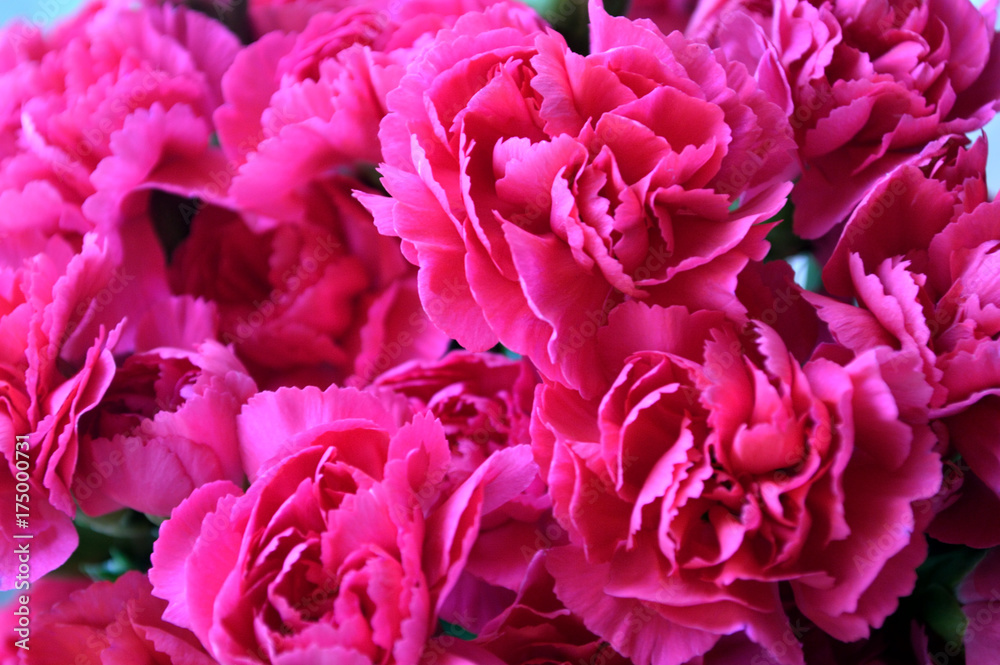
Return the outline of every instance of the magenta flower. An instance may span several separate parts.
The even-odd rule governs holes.
[[[435,362],[410,362],[378,377],[374,385],[388,388],[408,397],[415,411],[431,414],[441,422],[452,455],[447,471],[436,483],[438,491],[447,493],[458,487],[495,453],[502,450],[530,446],[529,426],[533,397],[539,377],[527,360],[514,361],[499,355],[456,351]],[[492,514],[488,523],[483,523],[461,575],[441,607],[440,618],[477,634],[509,608],[526,577],[535,552],[552,544],[551,539],[539,534],[556,527],[551,518],[551,504],[543,481],[537,476],[524,491]]]
[[[838,342],[857,354],[873,349],[901,394],[907,394],[905,414],[909,422],[932,422],[941,440],[940,451],[949,462],[944,489],[935,507],[940,513],[929,533],[939,540],[986,548],[1000,544],[1000,523],[990,506],[1000,507],[1000,448],[990,432],[1000,424],[996,408],[1000,394],[999,344],[996,337],[1000,331],[997,248],[1000,243],[1000,229],[997,224],[998,203],[987,201],[985,177],[986,145],[982,139],[967,149],[954,144],[922,170],[908,164],[890,173],[864,198],[848,221],[824,273],[824,281],[832,294],[858,300],[859,307],[807,293]],[[927,387],[914,378],[914,369]]]
[[[191,632],[170,623],[162,618],[167,603],[151,595],[152,587],[146,576],[138,571],[129,571],[114,582],[99,582],[67,594],[49,608],[35,616],[31,627],[33,633],[24,663],[70,663],[74,662],[182,665],[216,665]]]
[[[628,17],[632,19],[647,18],[655,22],[660,31],[664,34],[669,34],[674,31],[684,32],[698,4],[697,0],[636,0],[630,3]]]
[[[18,270],[4,269],[4,278],[10,289],[0,303],[0,328],[4,341],[0,355],[0,429],[3,433],[0,489],[13,508],[18,496],[28,494],[27,501],[19,501],[30,515],[30,520],[18,526],[14,508],[0,519],[0,533],[7,546],[0,562],[0,588],[13,589],[19,565],[14,534],[32,533],[32,554],[28,574],[21,577],[33,581],[62,564],[77,546],[77,535],[71,521],[77,509],[70,490],[79,455],[78,420],[98,405],[116,372],[112,354],[123,329],[107,319],[105,305],[113,298],[127,299],[128,295],[109,255],[105,245],[88,233],[78,255],[59,236],[49,239],[45,252],[26,260]]]
[[[694,34],[713,35],[727,52],[754,68],[758,64],[765,40],[778,51],[782,73],[792,89],[788,110],[805,169],[793,193],[796,232],[803,237],[818,238],[843,222],[870,188],[890,170],[915,160],[926,145],[941,137],[978,130],[988,122],[1000,107],[1000,46],[995,42],[996,6],[988,2],[981,11],[969,0],[908,0],[904,2],[867,2],[855,0],[703,0],[689,29]]]
[[[198,488],[165,522],[155,545],[151,575],[156,595],[170,602],[164,617],[193,631],[214,656],[224,663],[328,661],[361,665],[416,665],[434,628],[437,611],[462,568],[482,519],[522,491],[538,473],[527,447],[496,452],[460,486],[449,493],[438,486],[450,459],[442,425],[431,416],[410,414],[405,399],[388,392],[371,393],[333,387],[324,392],[314,388],[263,393],[250,400],[239,420],[242,459],[251,483],[246,493],[225,480]]]
[[[591,55],[572,54],[560,36],[543,31],[531,14],[501,3],[480,14],[467,14],[414,61],[389,100],[390,113],[382,123],[383,182],[392,199],[360,194],[382,233],[402,237],[404,256],[420,267],[420,298],[431,319],[466,348],[480,351],[498,342],[529,357],[543,375],[594,395],[592,375],[597,352],[594,333],[606,323],[608,311],[627,298],[666,303],[695,299],[722,306],[732,301],[736,275],[748,260],[766,254],[766,226],[758,225],[782,207],[789,185],[782,177],[790,163],[791,134],[781,108],[771,102],[742,67],[676,34],[665,37],[650,24],[609,17],[598,2],[591,2]]]
[[[991,550],[966,578],[957,590],[958,599],[963,605],[963,611],[968,621],[963,638],[966,659],[968,663],[989,662],[1000,650],[1000,623],[996,620],[1000,610],[1000,557],[997,550]]]
[[[127,507],[152,515],[166,516],[197,487],[216,480],[244,481],[236,433],[236,417],[244,403],[257,392],[255,384],[229,350],[212,341],[204,341],[196,351],[162,348],[132,355],[123,362],[100,404],[80,422],[80,457],[72,489],[81,508],[89,515],[100,515]]]
[[[186,195],[198,188],[211,170],[218,168],[220,155],[209,150],[212,111],[222,102],[221,77],[240,47],[237,38],[218,22],[187,9],[156,3],[110,0],[90,4],[87,10],[45,36],[33,25],[16,23],[4,30],[0,43],[8,57],[0,58],[0,81],[6,94],[0,118],[4,139],[17,136],[17,141],[0,149],[0,207],[12,216],[9,221],[0,216],[5,232],[15,231],[20,242],[38,242],[38,237],[59,233],[76,238],[96,226],[108,232],[117,229],[123,198],[136,189],[156,188]]]
[[[490,3],[479,0],[419,0],[363,2],[340,1],[334,2],[288,3],[252,3],[251,10],[273,10],[287,19],[303,10],[309,18],[293,34],[274,31],[242,51],[224,78],[225,103],[215,114],[221,144],[229,159],[233,175],[231,192],[241,207],[284,218],[301,216],[318,203],[309,183],[327,179],[330,173],[381,162],[381,150],[377,136],[379,124],[386,111],[386,95],[397,85],[407,65],[440,28],[449,27],[463,13],[482,9]]]
[[[558,597],[594,632],[637,664],[676,665],[708,652],[722,637],[743,632],[777,663],[804,662],[779,596],[779,582],[788,582],[801,612],[832,636],[844,641],[859,640],[895,610],[899,598],[911,593],[927,547],[922,534],[931,516],[925,505],[941,485],[941,466],[930,430],[899,422],[899,408],[872,352],[844,366],[818,358],[801,368],[772,329],[758,323],[742,334],[718,312],[654,307],[633,303],[614,311],[601,339],[604,351],[601,371],[613,381],[604,396],[588,400],[560,385],[548,384],[539,392],[533,425],[535,453],[549,484],[556,517],[569,532],[571,544],[551,551],[548,564]]]
[[[262,388],[290,385],[326,385],[354,380],[365,384],[380,372],[410,359],[438,357],[446,350],[448,339],[431,325],[419,305],[415,276],[399,254],[397,242],[378,235],[368,214],[350,195],[344,181],[329,182],[321,191],[325,205],[308,218],[281,221],[211,205],[192,210],[191,234],[178,246],[168,272],[174,292],[198,297],[214,304],[219,312],[218,339],[233,346],[239,358]]]

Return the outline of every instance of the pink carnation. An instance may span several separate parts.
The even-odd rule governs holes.
[[[0,665],[18,665],[24,663],[27,652],[18,645],[30,647],[38,637],[32,625],[41,614],[51,611],[52,607],[74,592],[89,586],[92,580],[85,577],[64,577],[49,575],[29,585],[30,589],[23,586],[12,594],[5,595],[5,601],[0,607],[0,632],[4,636],[0,643]],[[28,602],[20,602],[25,598]]]
[[[210,148],[211,114],[221,101],[221,77],[240,45],[224,26],[200,14],[158,2],[94,1],[69,21],[44,34],[35,25],[13,24],[0,35],[0,83],[6,92],[0,116],[4,136],[14,140],[0,151],[0,231],[5,239],[2,257],[6,265],[17,266],[27,259],[50,252],[50,241],[57,239],[74,251],[80,251],[87,233],[98,232],[115,274],[109,283],[95,288],[95,314],[82,324],[90,335],[100,323],[110,329],[123,321],[117,353],[133,353],[140,320],[169,299],[164,256],[158,234],[167,235],[160,222],[170,195],[212,197],[209,173],[226,164],[219,150]]]
[[[31,628],[30,650],[23,652],[27,664],[84,663],[116,663],[172,665],[216,665],[191,632],[165,621],[163,615],[167,603],[151,595],[152,588],[146,576],[138,571],[129,571],[114,582],[97,582],[86,588],[70,593],[50,608],[35,607]]]
[[[376,378],[375,384],[407,396],[415,411],[429,413],[441,422],[451,450],[451,459],[444,475],[435,484],[439,491],[448,493],[465,481],[492,455],[501,450],[530,445],[529,426],[534,390],[538,382],[537,374],[527,360],[514,361],[496,354],[476,354],[456,351],[435,362],[411,362]],[[556,526],[552,523],[549,500],[542,479],[537,477],[526,490],[499,509],[482,525],[460,578],[442,606],[440,617],[475,634],[509,607],[528,574],[528,566],[536,551],[552,545],[552,541],[543,534]]]
[[[514,361],[497,354],[454,351],[438,361],[413,361],[380,375],[373,383],[408,397],[415,410],[431,413],[442,423],[452,451],[453,459],[451,464],[452,484],[460,484],[492,453],[511,446],[530,444],[529,425],[534,392],[539,377],[527,360]]]
[[[987,3],[981,11],[969,0],[909,0],[905,2],[878,2],[794,0],[703,0],[690,30],[698,34],[715,33],[725,49],[751,59],[763,47],[746,44],[766,39],[779,51],[782,70],[793,92],[789,111],[805,170],[793,193],[796,233],[809,238],[822,236],[844,220],[869,188],[888,171],[912,160],[926,144],[946,135],[967,133],[985,126],[1000,106],[1000,47],[995,40],[996,3]]]
[[[655,22],[660,31],[666,34],[676,31],[684,32],[698,4],[698,0],[633,0],[629,6],[628,17],[632,19],[647,18]]]
[[[603,348],[600,372],[611,386],[602,397],[588,400],[557,384],[547,384],[538,394],[532,433],[537,458],[549,483],[556,517],[569,532],[571,543],[548,554],[557,595],[593,631],[638,665],[675,665],[708,652],[723,636],[744,632],[778,664],[804,662],[779,596],[779,583],[788,582],[800,612],[842,642],[861,639],[895,610],[899,598],[911,593],[927,549],[922,532],[931,517],[925,503],[941,485],[941,467],[929,429],[899,422],[899,408],[872,352],[843,366],[821,358],[800,366],[771,328],[758,323],[740,332],[718,312],[654,307],[631,303],[614,312],[600,338]]]
[[[302,31],[314,15],[321,12],[342,10],[349,6],[352,0],[250,0],[247,5],[254,36],[260,41],[269,33],[276,31],[291,33]],[[213,0],[214,5],[220,9],[237,6],[232,0]]]
[[[373,393],[333,387],[324,392],[311,388],[260,394],[249,401],[239,419],[241,454],[251,485],[246,492],[224,480],[202,486],[177,508],[162,527],[154,548],[152,575],[156,595],[169,601],[166,619],[191,629],[221,662],[320,662],[416,665],[433,630],[438,609],[461,570],[481,521],[525,488],[537,472],[526,447],[496,452],[453,492],[443,493],[437,483],[449,463],[448,447],[441,424],[429,415],[411,415],[405,399],[387,392]]]
[[[353,379],[364,384],[385,369],[414,358],[436,358],[446,350],[448,339],[430,324],[420,307],[414,275],[400,256],[395,241],[380,237],[365,210],[351,198],[343,182],[328,182],[322,189],[324,206],[307,219],[281,222],[212,205],[185,208],[191,219],[191,234],[176,249],[169,271],[173,292],[196,296],[214,304],[219,312],[219,340],[233,345],[238,356],[261,387],[314,384],[324,386]]]
[[[356,20],[367,21],[371,29],[362,35],[361,46],[374,42],[377,50],[387,50],[381,47],[390,41],[394,44],[393,48],[411,45],[419,37],[433,36],[437,29],[451,22],[463,13],[483,8],[490,3],[482,0],[404,0],[397,2],[381,0],[249,0],[249,11],[255,32],[261,36],[273,31],[290,32],[303,32],[312,18],[321,13],[339,13]],[[214,0],[218,5],[233,4],[233,0]]]
[[[456,648],[454,638],[440,637],[428,646],[426,654],[449,653],[461,653],[478,665],[574,665],[581,663],[602,663],[606,665],[630,665],[628,661],[585,627],[581,619],[563,606],[554,593],[554,581],[545,568],[545,552],[540,552],[531,558],[525,577],[516,591],[516,595],[504,611],[477,630],[477,636],[464,648]]]
[[[225,103],[215,115],[221,143],[236,173],[231,191],[241,207],[282,217],[299,216],[310,206],[312,181],[326,179],[331,171],[378,163],[381,159],[377,128],[386,111],[386,95],[397,85],[410,59],[441,28],[450,26],[460,14],[488,6],[484,0],[398,0],[360,3],[342,0],[338,2],[272,3],[267,6],[277,12],[309,11],[310,19],[293,33],[272,32],[242,51],[224,78]],[[256,10],[268,3],[254,3]]]
[[[874,349],[901,394],[908,394],[905,415],[911,422],[931,421],[941,440],[941,453],[950,461],[937,518],[929,531],[936,539],[986,548],[1000,544],[1000,472],[1000,444],[989,432],[1000,426],[1000,368],[996,360],[1000,353],[1000,292],[997,288],[1000,204],[987,201],[985,177],[986,145],[982,139],[967,149],[954,145],[923,169],[908,165],[891,172],[864,198],[848,221],[823,275],[830,293],[857,301],[861,308],[817,295],[807,295],[839,343],[858,354]],[[912,373],[915,369],[929,385],[916,389]]]
[[[598,2],[590,2],[591,55],[574,55],[556,33],[543,31],[531,14],[502,3],[462,18],[411,64],[399,87],[388,96],[390,112],[381,125],[383,184],[393,198],[360,195],[382,233],[402,237],[405,257],[420,267],[420,299],[433,321],[466,348],[480,351],[498,342],[529,357],[543,375],[594,395],[595,329],[604,325],[609,311],[627,298],[666,303],[698,298],[723,306],[732,300],[736,274],[750,258],[762,259],[767,250],[765,220],[782,207],[790,185],[783,179],[793,143],[781,108],[769,101],[743,67],[677,34],[665,37],[650,24],[609,17]]]
[[[79,455],[78,420],[97,405],[114,377],[115,363],[112,353],[122,332],[115,319],[107,319],[107,303],[124,292],[123,279],[107,252],[106,244],[87,234],[79,255],[58,236],[48,240],[45,252],[28,259],[19,269],[4,268],[2,273],[7,286],[0,304],[0,333],[5,341],[0,347],[0,442],[4,459],[0,481],[0,491],[13,507],[16,497],[27,493],[31,516],[32,550],[29,580],[34,580],[62,564],[76,548],[77,536],[71,520],[77,509],[70,490]],[[19,566],[14,535],[18,533],[13,509],[0,520],[0,532],[7,545],[0,564],[0,588],[12,589]]]
[[[33,25],[14,24],[0,37],[0,70],[6,95],[0,121],[4,137],[16,137],[16,143],[0,153],[0,208],[11,215],[10,221],[0,214],[0,223],[22,243],[55,233],[78,237],[90,228],[115,228],[122,198],[137,188],[158,188],[187,194],[198,188],[222,156],[209,150],[210,117],[221,101],[220,79],[239,48],[238,41],[224,26],[198,13],[149,0],[136,6],[123,0],[95,2],[73,20],[42,36]]]
[[[243,481],[236,431],[236,417],[244,403],[257,391],[253,381],[229,350],[213,341],[205,341],[196,351],[162,348],[132,355],[123,362],[100,404],[80,421],[81,454],[73,486],[74,496],[86,514],[100,515],[127,507],[152,515],[166,516],[198,486],[216,480]]]

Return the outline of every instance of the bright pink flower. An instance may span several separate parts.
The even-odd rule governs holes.
[[[218,206],[189,207],[191,234],[178,246],[169,269],[173,291],[200,297],[214,304],[219,312],[219,340],[234,346],[236,353],[261,387],[342,383],[353,377],[365,384],[385,369],[414,358],[437,358],[446,350],[448,339],[430,324],[420,307],[414,275],[400,255],[397,242],[378,235],[367,212],[350,196],[343,182],[329,182],[321,189],[323,205],[309,219],[285,222],[235,212]]]
[[[416,411],[430,413],[442,423],[454,457],[450,469],[453,484],[460,484],[490,455],[498,450],[512,446],[530,444],[529,427],[533,395],[539,378],[530,363],[525,360],[515,361],[498,354],[456,351],[447,354],[440,361],[413,361],[378,376],[373,383],[408,397]]]
[[[81,329],[74,337],[89,345],[101,324],[109,331],[122,322],[116,353],[134,353],[140,321],[170,298],[156,217],[169,207],[156,196],[210,194],[207,171],[225,163],[220,150],[210,149],[211,113],[221,101],[221,76],[239,48],[238,40],[220,24],[198,13],[157,3],[109,0],[91,3],[75,17],[43,35],[35,25],[15,24],[0,35],[0,85],[6,90],[0,116],[0,232],[6,240],[0,254],[5,265],[16,267],[38,255],[80,252],[87,233],[97,231],[114,274],[103,284],[93,280],[92,304],[78,303],[82,309],[73,315]],[[77,342],[67,339],[76,367],[81,359]],[[143,194],[126,199],[133,191],[159,189],[158,195]]]
[[[686,28],[687,36],[706,40],[710,42],[719,40],[720,36],[726,37],[722,46],[727,49],[737,46],[728,39],[731,35],[725,32],[733,28],[734,24],[744,31],[751,25],[744,19],[748,18],[762,27],[767,28],[776,5],[775,0],[697,0]]]
[[[32,607],[39,612],[33,615],[30,649],[24,653],[25,663],[44,665],[59,663],[128,663],[138,665],[216,665],[191,632],[165,621],[163,615],[167,603],[151,595],[152,587],[146,576],[138,571],[129,571],[114,582],[97,582],[88,587],[71,593],[48,609]]]
[[[0,643],[0,665],[18,665],[25,662],[26,651],[16,645],[26,637],[29,639],[21,644],[30,648],[39,639],[33,624],[40,615],[50,611],[52,607],[74,592],[87,587],[91,584],[91,579],[84,577],[64,577],[49,575],[29,585],[31,589],[21,589],[8,596],[0,609],[0,632],[5,636]],[[21,603],[22,596],[29,598],[27,603]],[[23,605],[27,605],[27,611],[21,609]]]
[[[807,293],[839,344],[856,353],[874,350],[899,395],[906,395],[905,417],[911,422],[932,422],[942,442],[942,456],[951,460],[938,509],[942,511],[929,532],[937,539],[985,548],[1000,544],[1000,522],[993,507],[1000,507],[1000,445],[989,432],[1000,426],[1000,341],[1000,292],[997,248],[1000,244],[1000,204],[988,202],[985,181],[986,143],[981,140],[967,149],[954,145],[923,169],[908,165],[891,172],[864,198],[848,221],[823,275],[830,293],[857,300],[860,307]],[[914,369],[930,386],[914,384]]]
[[[470,644],[446,637],[434,641],[428,648],[428,653],[436,653],[441,644],[447,640],[451,649],[440,648],[440,654],[434,662],[442,665],[630,665],[630,661],[615,653],[605,642],[582,651],[586,656],[567,656],[567,652],[575,651],[560,644],[533,643],[523,651],[505,659],[474,643]],[[771,662],[766,654],[756,645],[741,637],[724,637],[709,653],[690,660],[684,665],[764,665]],[[545,640],[548,626],[544,626],[536,639]],[[527,632],[531,631],[531,626],[525,626]],[[550,610],[546,617],[553,613],[559,614]]]
[[[534,390],[539,377],[527,360],[514,361],[499,355],[486,353],[451,352],[438,362],[411,362],[378,377],[374,385],[389,388],[408,397],[415,411],[430,413],[442,423],[451,451],[451,459],[444,475],[437,483],[440,491],[447,493],[465,481],[492,455],[501,450],[530,445],[529,426]],[[558,528],[552,523],[549,500],[543,480],[536,477],[530,486],[500,509],[481,528],[461,576],[442,607],[439,617],[478,634],[488,622],[507,609],[524,582],[534,552],[554,544],[545,534],[547,529]]]
[[[715,34],[726,50],[753,58],[760,47],[749,43],[766,38],[776,48],[792,93],[790,113],[805,170],[793,193],[796,232],[804,237],[817,238],[842,223],[867,190],[888,171],[912,160],[926,144],[944,136],[969,132],[983,127],[1000,107],[1000,45],[995,40],[996,3],[986,3],[981,11],[969,0],[920,0],[869,2],[854,0],[729,0],[703,0],[691,29],[697,34]],[[757,31],[755,23],[764,26],[764,32]],[[740,14],[748,10],[752,19]]]
[[[931,514],[914,504],[934,495],[941,483],[941,468],[930,429],[900,423],[898,406],[872,352],[843,366],[821,358],[800,366],[771,328],[759,323],[739,331],[720,313],[628,303],[614,312],[601,335],[602,363],[597,369],[612,381],[603,397],[588,400],[560,385],[548,384],[538,392],[532,432],[536,454],[550,487],[556,517],[569,532],[572,545],[552,550],[548,562],[558,596],[593,631],[637,664],[674,665],[708,652],[723,636],[743,632],[781,664],[803,662],[779,596],[779,582],[788,582],[801,612],[838,640],[859,640],[892,613],[901,597],[911,592],[927,546],[922,534]]]
[[[0,402],[0,444],[4,459],[0,491],[14,506],[15,497],[27,492],[30,517],[27,527],[17,527],[13,509],[0,519],[0,532],[7,546],[0,567],[0,587],[13,588],[18,567],[15,534],[32,533],[31,581],[62,564],[76,547],[77,537],[71,521],[77,507],[69,490],[78,460],[78,420],[96,406],[112,381],[116,366],[112,353],[123,330],[115,318],[108,319],[108,304],[115,299],[127,300],[123,279],[104,244],[88,233],[78,254],[58,236],[48,240],[45,252],[30,258],[18,269],[1,268],[6,286],[0,308]]]
[[[435,626],[437,610],[461,571],[481,521],[523,490],[537,473],[526,446],[496,452],[461,485],[446,495],[437,484],[450,460],[442,425],[429,415],[412,416],[405,399],[388,392],[375,393],[332,387],[326,391],[286,389],[253,397],[238,418],[242,457],[251,484],[246,493],[225,480],[204,485],[183,502],[163,525],[154,548],[151,576],[157,595],[170,601],[165,618],[192,630],[220,661],[228,663],[332,662],[350,664],[416,665]]]
[[[689,660],[685,665],[775,665],[775,658],[768,651],[752,641],[744,634],[735,634],[722,637],[708,653]],[[786,639],[792,643],[800,637],[793,630],[786,633]],[[809,665],[820,665],[808,659]]]
[[[132,355],[123,362],[100,404],[80,421],[80,457],[72,490],[85,514],[100,515],[127,507],[152,515],[166,516],[198,486],[220,479],[240,484],[244,478],[236,434],[236,417],[244,403],[257,392],[253,381],[229,350],[213,341],[204,341],[195,352],[173,348],[162,348]]]
[[[554,593],[554,581],[545,568],[545,552],[539,552],[531,559],[527,572],[513,599],[503,612],[484,625],[469,646],[478,649],[473,653],[484,653],[483,659],[474,659],[473,663],[494,663],[484,654],[490,654],[505,665],[577,665],[581,663],[603,663],[607,665],[629,665],[629,661],[620,655],[585,627],[581,619],[563,606]],[[446,650],[446,638],[442,637],[428,646],[428,654]]]
[[[628,17],[632,19],[647,18],[653,20],[663,34],[669,34],[674,31],[684,32],[698,3],[698,0],[634,0],[629,7]]]
[[[0,206],[12,219],[0,215],[0,225],[24,242],[57,232],[77,237],[93,227],[115,228],[122,198],[137,188],[158,188],[187,195],[204,190],[209,173],[225,163],[218,151],[209,149],[212,111],[222,102],[221,77],[240,47],[237,39],[220,23],[185,9],[148,1],[136,5],[122,0],[93,3],[74,20],[43,36],[32,26],[17,24],[7,29],[0,41],[0,72],[6,94],[0,120],[4,136],[17,139],[13,146],[0,147]]]
[[[136,324],[135,344],[137,352],[143,352],[164,347],[185,350],[194,350],[203,342],[217,337],[219,324],[218,308],[211,302],[189,296],[168,296],[157,302],[156,307],[147,312]]]
[[[381,232],[402,237],[405,257],[420,266],[420,298],[431,319],[466,348],[480,351],[498,342],[529,357],[543,375],[594,395],[595,332],[615,305],[629,298],[665,303],[707,297],[731,301],[736,275],[750,258],[762,258],[767,249],[765,220],[782,206],[790,185],[781,177],[790,161],[791,134],[781,109],[769,101],[743,67],[677,34],[665,37],[650,24],[607,16],[599,2],[590,2],[591,52],[587,57],[571,53],[560,36],[543,30],[531,14],[502,3],[462,18],[411,64],[399,87],[388,98],[391,112],[381,125],[383,183],[392,198],[362,195]]]
[[[366,21],[372,27],[363,37],[362,44],[371,43],[383,45],[391,39],[397,47],[412,44],[418,36],[431,36],[441,27],[466,12],[481,9],[490,4],[481,0],[406,0],[399,2],[380,0],[249,0],[249,10],[255,33],[261,36],[273,31],[290,32],[303,32],[312,18],[321,13],[338,13],[352,17],[352,21]],[[232,4],[233,0],[213,0],[218,4]],[[400,43],[400,38],[410,43]],[[377,46],[378,50],[386,50]]]
[[[215,115],[222,146],[237,172],[231,191],[241,207],[280,217],[301,216],[310,203],[310,181],[327,179],[330,173],[382,161],[377,128],[386,111],[386,95],[397,85],[408,63],[439,29],[451,26],[459,15],[488,6],[486,0],[402,0],[363,2],[341,0],[337,2],[286,3],[252,3],[251,11],[267,6],[277,12],[309,11],[308,23],[296,28],[298,34],[271,33],[242,51],[224,79],[226,102]]]
[[[321,12],[334,12],[343,10],[352,4],[352,0],[250,0],[248,7],[254,35],[260,38],[256,41],[263,41],[269,33],[276,31],[290,33],[301,32],[312,17]],[[213,0],[218,7],[235,6],[233,0]]]
[[[4,462],[0,469],[0,498],[16,509],[16,502],[31,508],[27,516],[31,519],[19,524],[15,522],[14,510],[7,516],[0,518],[0,537],[7,551],[0,556],[0,588],[7,591],[27,582],[33,584],[44,575],[64,564],[76,549],[79,541],[72,517],[53,505],[50,494],[37,479],[30,478],[27,482],[22,475],[19,479],[12,468],[15,462],[13,452],[10,453],[11,461],[6,460],[8,453],[4,451]],[[26,539],[15,537],[31,534],[30,545],[30,562],[19,561],[18,549],[22,547]]]

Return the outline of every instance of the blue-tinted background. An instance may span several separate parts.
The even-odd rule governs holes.
[[[5,23],[15,17],[21,17],[42,25],[49,25],[60,17],[73,12],[75,8],[83,4],[82,0],[1,0],[0,5],[0,23]]]
[[[22,17],[41,25],[50,25],[61,17],[72,12],[75,8],[84,3],[79,0],[0,0],[0,24],[5,23],[14,17]],[[995,119],[986,129],[991,145],[991,152],[988,171],[988,180],[991,190],[995,195],[1000,181],[1000,119]],[[973,0],[978,4],[982,4],[984,0]]]

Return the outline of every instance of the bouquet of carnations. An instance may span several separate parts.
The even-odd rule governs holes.
[[[94,0],[52,29],[17,21],[0,30],[0,555],[2,662],[54,665],[857,665],[990,665],[1000,662],[1000,205],[987,194],[985,125],[1000,108],[1000,53],[994,0],[980,9],[967,0],[563,0],[527,5],[500,0]]]

